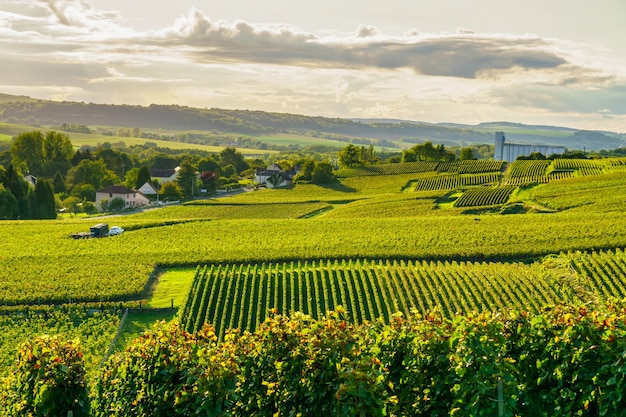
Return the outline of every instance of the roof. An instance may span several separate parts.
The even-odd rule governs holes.
[[[168,178],[174,175],[177,171],[174,169],[151,169],[149,170],[151,178],[152,177],[161,178]]]
[[[152,189],[155,193],[158,193],[158,191],[152,183],[151,181],[148,181],[141,186],[137,191],[140,192],[142,192],[139,190],[147,186]]]
[[[127,188],[126,186],[122,185],[111,185],[96,191],[99,193],[120,194],[126,194],[135,193],[136,191]]]

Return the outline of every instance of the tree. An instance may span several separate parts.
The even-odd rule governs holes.
[[[104,162],[100,159],[94,161],[88,160],[81,160],[78,165],[69,170],[66,179],[66,186],[68,190],[70,190],[79,184],[90,184],[97,190],[105,186],[118,182],[118,178],[113,171],[108,170]]]
[[[82,204],[83,206],[83,211],[88,214],[90,215],[94,214],[98,211],[96,207],[94,202],[90,201],[83,200]]]
[[[70,162],[71,162],[71,166],[75,166],[79,164],[82,160],[91,160],[92,158],[90,151],[87,149],[83,152],[82,153],[80,149],[76,151],[76,152],[72,158]]]
[[[313,172],[315,168],[315,161],[310,159],[306,159],[301,161],[299,166],[300,170],[298,174],[294,177],[294,182],[301,182],[299,181],[308,182],[312,180]]]
[[[127,171],[125,175],[124,184],[127,188],[132,189],[136,189],[140,187],[137,186],[139,173],[139,168],[135,167],[128,171]]]
[[[363,164],[362,158],[362,152],[359,148],[352,144],[348,144],[339,154],[339,162],[341,166],[349,168],[355,167]]]
[[[472,148],[467,147],[460,149],[460,153],[459,160],[471,160],[475,159],[474,153]]]
[[[96,197],[96,191],[92,184],[86,184],[82,183],[84,184],[79,184],[72,189],[71,195],[77,197],[82,200],[95,201]]]
[[[129,155],[123,152],[119,152],[112,149],[100,149],[98,153],[98,158],[102,159],[106,165],[107,169],[112,170],[120,178],[124,178],[127,170],[129,170],[133,168],[135,164],[133,160],[129,156]]]
[[[53,185],[53,189],[55,193],[59,193],[64,192],[66,191],[64,178],[60,171],[57,171],[52,181]]]
[[[9,190],[5,188],[3,184],[0,184],[0,220],[15,219],[18,217],[18,207],[17,200]]]
[[[121,197],[116,197],[111,200],[108,204],[108,209],[111,211],[118,211],[124,209],[126,204],[124,200],[125,199],[119,198]]]
[[[44,162],[44,152],[43,147],[44,137],[42,133],[38,131],[29,132],[23,133],[14,138],[11,148],[11,154],[14,164],[20,167],[24,172],[28,172],[35,176],[40,176],[44,174],[43,170]]]
[[[103,212],[107,212],[109,209],[109,200],[106,198],[104,198],[99,201],[100,206],[100,210]],[[71,198],[76,198],[74,197],[73,197]]]
[[[64,176],[70,168],[73,155],[73,148],[69,136],[66,134],[54,131],[49,131],[44,138],[43,143],[44,166],[43,173],[45,177],[52,177],[56,172],[60,172]]]
[[[196,169],[187,158],[185,160],[181,162],[176,181],[183,193],[184,197],[192,197],[195,195],[195,191],[198,186],[198,174]]]
[[[335,181],[335,177],[332,170],[332,165],[328,162],[320,162],[315,164],[315,167],[312,173],[312,182],[315,184],[327,184],[331,183]]]
[[[143,165],[139,170],[137,177],[136,184],[135,182],[135,187],[131,187],[137,189],[144,185],[146,182],[150,182],[151,181],[151,177],[150,172],[147,166]]]
[[[15,198],[18,206],[17,218],[22,219],[30,219],[30,206],[28,198],[29,186],[22,176],[12,164],[9,164],[5,174],[3,184],[6,189],[10,191]]]
[[[229,178],[232,176],[237,174],[237,171],[234,165],[230,164],[231,165],[224,166],[220,171],[221,176]]]
[[[35,188],[31,196],[31,202],[30,202],[32,218],[35,219],[56,219],[57,216],[56,211],[56,206],[53,188],[51,182],[48,180],[42,179],[38,179],[36,183]]]
[[[249,166],[244,157],[242,153],[231,147],[225,147],[220,153],[220,164],[223,168],[228,165],[233,165],[236,169],[237,173],[249,168]]]
[[[220,165],[216,159],[213,155],[210,155],[205,158],[200,159],[198,162],[198,170],[201,172],[209,171],[214,172],[218,172],[220,169]]]
[[[177,183],[172,181],[169,181],[164,183],[161,187],[159,194],[163,196],[161,197],[171,200],[179,200],[182,196],[182,191],[180,187]]]

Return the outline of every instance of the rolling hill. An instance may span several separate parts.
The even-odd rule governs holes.
[[[476,125],[446,124],[434,124],[402,120],[380,119],[346,119],[308,116],[286,113],[275,113],[260,111],[195,108],[176,105],[164,105],[136,106],[41,100],[28,97],[0,94],[0,121],[12,124],[22,124],[34,126],[53,126],[65,123],[95,126],[138,128],[145,130],[195,131],[256,136],[279,134],[287,134],[317,138],[322,142],[329,140],[394,148],[406,148],[425,141],[444,144],[448,146],[462,146],[493,143],[493,131],[505,130],[511,142],[560,145],[572,149],[596,150],[617,148],[626,145],[626,136],[614,132],[584,131],[564,127],[544,126],[534,126],[505,122],[484,123]]]

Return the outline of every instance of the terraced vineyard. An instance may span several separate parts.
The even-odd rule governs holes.
[[[421,173],[435,171],[440,163],[438,162],[416,161],[418,162],[411,162],[395,164],[388,164],[372,165],[355,168],[343,168],[337,172],[337,176],[342,177],[374,176],[385,175],[394,175],[412,173]]]
[[[504,161],[490,160],[463,160],[465,161],[447,162],[442,162],[437,165],[437,172],[441,173],[446,172],[462,174],[474,174],[490,172],[498,172],[502,170],[506,163]]]
[[[511,309],[536,311],[542,306],[576,298],[584,302],[626,296],[626,254],[621,250],[588,253],[574,252],[531,264],[441,261],[347,260],[211,265],[198,268],[189,297],[181,313],[181,321],[187,331],[196,331],[206,322],[213,324],[221,338],[229,327],[253,332],[265,318],[269,309],[276,309],[282,314],[300,311],[317,318],[340,305],[350,312],[353,321],[359,323],[382,318],[386,323],[394,313],[399,311],[407,314],[413,310],[423,313],[437,308],[447,317],[465,313]]]
[[[419,191],[446,190],[451,190],[463,187],[489,185],[498,185],[500,175],[499,172],[489,172],[491,173],[473,174],[457,174],[437,175],[416,180],[413,184],[413,191]]]
[[[517,187],[513,186],[501,186],[503,187],[487,188],[474,188],[466,190],[454,203],[454,207],[474,207],[481,206],[500,205],[506,203],[506,202],[511,194]]]

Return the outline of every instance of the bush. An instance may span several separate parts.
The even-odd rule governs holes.
[[[42,336],[22,344],[19,350],[15,366],[4,381],[0,395],[0,411],[2,416],[25,416],[29,415],[46,416],[67,416],[69,411],[73,412],[74,417],[89,416],[89,402],[82,354],[76,342],[64,342],[54,337]]]
[[[113,199],[108,203],[108,209],[111,211],[118,211],[124,209],[126,204],[124,200],[125,199],[119,198],[121,197],[117,197]]]
[[[205,327],[195,335],[182,331],[178,325],[171,326],[159,325],[155,331],[146,333],[131,344],[123,354],[113,355],[101,371],[100,377],[94,389],[93,416],[98,417],[111,416],[136,417],[145,416],[162,417],[200,415],[216,416],[232,402],[232,393],[234,389],[234,359],[227,345],[222,344],[218,350],[217,338],[212,327]]]

